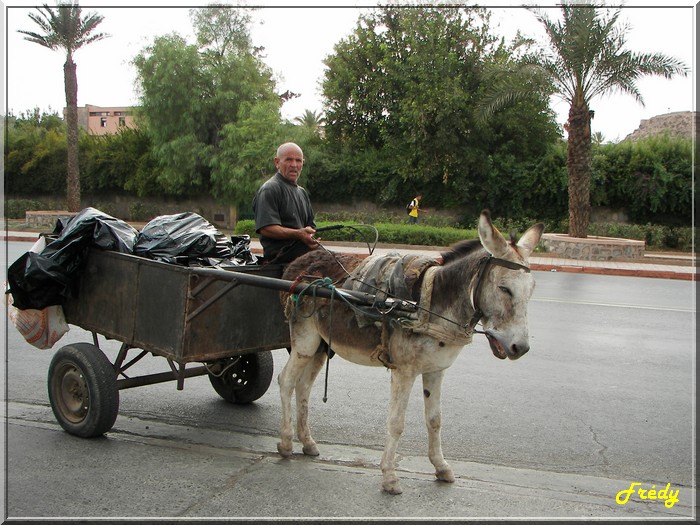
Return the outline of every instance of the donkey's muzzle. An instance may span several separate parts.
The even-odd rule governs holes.
[[[508,357],[513,360],[517,359],[521,357],[527,353],[530,349],[528,344],[516,345],[518,344],[513,344],[510,348],[511,351],[508,353]]]
[[[508,346],[503,345],[497,336],[487,331],[485,333],[491,349],[494,356],[502,360],[507,358],[513,360],[515,360],[521,357],[529,351],[529,346],[527,343],[521,344],[514,343]]]

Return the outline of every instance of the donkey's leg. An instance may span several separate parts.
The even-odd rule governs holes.
[[[424,398],[425,418],[428,434],[428,448],[429,458],[436,470],[435,474],[438,480],[453,483],[455,479],[452,469],[444,459],[441,446],[441,390],[444,371],[438,371],[436,372],[424,373],[422,377]]]
[[[320,352],[314,355],[311,361],[307,365],[298,379],[296,385],[297,421],[297,435],[299,440],[303,445],[303,453],[312,456],[319,456],[319,451],[315,441],[313,440],[308,422],[309,402],[310,392],[315,380],[327,359],[327,354]]]
[[[277,379],[280,387],[281,407],[281,422],[280,441],[277,446],[278,452],[284,457],[289,457],[292,453],[293,447],[292,443],[293,435],[291,399],[296,386],[306,367],[310,365],[314,359],[314,355],[321,339],[310,319],[301,318],[290,322],[290,330],[292,349],[288,361]]]
[[[399,480],[395,470],[395,458],[398,442],[403,432],[405,425],[405,414],[412,386],[415,381],[416,374],[403,372],[399,369],[393,369],[391,375],[391,392],[387,430],[388,434],[380,465],[383,475],[383,482],[382,486],[385,491],[392,494],[398,494],[402,493]]]

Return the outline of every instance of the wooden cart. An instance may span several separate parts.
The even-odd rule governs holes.
[[[233,403],[250,403],[263,395],[270,385],[273,373],[272,349],[289,348],[289,333],[278,291],[259,282],[280,281],[282,267],[278,265],[250,265],[221,269],[178,266],[121,253],[92,249],[78,283],[78,294],[63,305],[67,322],[93,333],[93,341],[66,345],[58,350],[51,361],[48,377],[50,402],[57,420],[67,432],[82,437],[97,437],[112,428],[119,410],[119,390],[174,380],[182,390],[185,378],[207,374],[213,387],[222,398]],[[165,358],[169,369],[161,373],[138,376],[131,375],[133,365],[149,354]],[[113,363],[99,347],[98,334],[122,343]]]

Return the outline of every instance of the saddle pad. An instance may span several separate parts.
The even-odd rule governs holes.
[[[419,299],[420,289],[415,286],[426,269],[439,263],[435,258],[417,255],[402,255],[395,253],[367,257],[352,273],[350,277],[345,280],[343,288],[374,295],[379,303],[390,297],[411,301]],[[373,324],[378,317],[375,315],[365,314],[355,311],[360,328]]]

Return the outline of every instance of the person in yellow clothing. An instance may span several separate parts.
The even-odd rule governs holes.
[[[417,224],[418,222],[419,213],[425,213],[425,210],[420,210],[420,201],[422,198],[422,193],[418,193],[414,198],[409,205],[409,214],[408,212],[409,220],[409,224]]]

